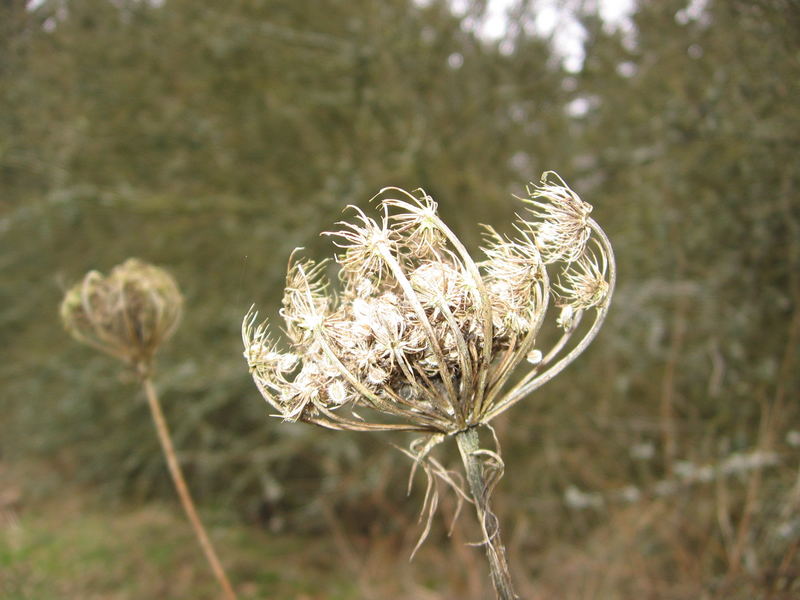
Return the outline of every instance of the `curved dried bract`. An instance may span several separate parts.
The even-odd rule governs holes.
[[[123,263],[113,268],[107,277],[96,271],[89,272],[82,281],[68,290],[60,306],[60,312],[65,327],[76,339],[129,363],[144,368],[148,367],[157,348],[174,333],[182,313],[182,297],[175,281],[165,270],[136,259],[129,259]]]
[[[372,199],[380,201],[381,217],[376,221],[356,208],[356,218],[331,234],[342,251],[336,257],[344,285],[340,296],[332,293],[325,277],[325,263],[291,259],[281,311],[289,341],[288,351],[281,352],[267,334],[267,322],[258,324],[255,311],[248,312],[242,331],[248,365],[259,390],[284,419],[305,421],[337,429],[390,429],[455,434],[485,423],[561,371],[589,344],[602,324],[613,292],[615,273],[613,252],[605,234],[589,216],[592,208],[553,173],[547,172],[539,184],[529,187],[528,212],[514,224],[518,234],[507,239],[488,227],[482,260],[475,260],[437,214],[437,205],[422,189],[414,193],[388,187]],[[550,348],[537,346],[537,334],[548,318],[564,332]],[[508,379],[523,362],[530,368],[513,388],[506,390]],[[578,326],[585,314],[595,315],[588,328]]]

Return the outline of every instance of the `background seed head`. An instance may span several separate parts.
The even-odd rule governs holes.
[[[173,334],[181,317],[183,300],[176,282],[165,270],[136,259],[132,258],[112,269],[107,277],[96,271],[91,271],[78,283],[68,290],[61,304],[60,312],[63,323],[68,332],[80,341],[131,364],[146,367],[150,363],[157,348]]]

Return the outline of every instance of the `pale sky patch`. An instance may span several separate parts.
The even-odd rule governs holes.
[[[574,72],[580,70],[584,57],[583,44],[585,37],[585,32],[575,16],[579,3],[574,1],[556,0],[538,0],[520,25],[528,32],[552,39],[554,51],[562,60],[567,69]],[[484,39],[496,41],[505,37],[509,29],[509,12],[517,6],[517,0],[488,0],[485,13],[480,23],[467,22],[466,27],[477,32]],[[596,10],[608,29],[632,33],[633,27],[630,17],[635,8],[636,0],[595,0],[587,4],[590,10]],[[467,12],[469,4],[468,0],[452,0],[451,5],[455,14],[461,16]]]

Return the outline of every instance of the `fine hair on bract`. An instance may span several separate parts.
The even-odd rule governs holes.
[[[266,321],[259,322],[254,308],[245,316],[242,327],[245,358],[259,391],[284,420],[310,422],[330,429],[416,431],[427,435],[413,443],[410,454],[431,473],[457,485],[439,463],[425,460],[432,446],[449,436],[457,437],[489,555],[500,530],[488,506],[488,472],[502,473],[500,452],[478,449],[476,430],[556,376],[587,347],[600,330],[616,283],[614,254],[607,236],[590,215],[592,209],[553,172],[546,172],[539,183],[529,185],[511,236],[503,236],[485,225],[480,257],[473,257],[438,215],[436,202],[421,189],[411,193],[398,188],[384,188],[374,197],[379,213],[376,219],[353,206],[354,219],[341,222],[339,231],[327,232],[339,249],[334,259],[340,268],[341,289],[335,293],[325,275],[327,261],[317,262],[291,255],[281,311],[289,348],[283,349],[271,338]],[[537,336],[549,317],[560,333],[547,347],[538,346]],[[509,579],[501,590],[493,569],[493,579],[500,598],[514,598]],[[524,366],[525,372],[508,386],[509,378]],[[471,470],[469,462],[485,464]],[[425,496],[429,508],[436,501]]]

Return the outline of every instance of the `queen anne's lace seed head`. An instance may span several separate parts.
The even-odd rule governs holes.
[[[447,263],[438,261],[430,261],[422,264],[413,271],[409,277],[410,282],[424,307],[431,309],[435,312],[440,306],[445,305],[457,309],[464,306],[467,301],[465,297],[465,288],[462,274]]]
[[[487,257],[484,265],[489,285],[489,290],[495,315],[494,322],[496,328],[506,333],[513,334],[524,333],[530,326],[536,312],[540,310],[543,298],[542,285],[544,281],[544,266],[539,252],[533,240],[526,234],[515,240],[504,239],[492,229],[487,227],[487,244],[483,250]]]
[[[386,269],[384,258],[384,253],[395,253],[395,232],[389,227],[388,218],[385,212],[380,223],[367,216],[358,207],[351,207],[356,213],[357,221],[352,223],[344,221],[337,223],[344,228],[335,232],[325,232],[336,239],[335,244],[345,250],[336,257],[346,276],[358,278],[376,279],[380,281]]]
[[[339,429],[407,429],[450,434],[484,423],[559,370],[581,352],[602,322],[613,286],[613,256],[606,237],[589,215],[592,208],[553,175],[548,174],[531,193],[532,219],[518,221],[516,238],[505,238],[489,228],[481,262],[476,262],[438,216],[436,203],[421,190],[416,195],[393,188],[384,189],[379,222],[355,208],[355,219],[333,234],[341,251],[337,256],[344,284],[341,295],[333,294],[324,276],[325,263],[291,260],[281,310],[292,351],[282,353],[268,336],[266,323],[257,326],[255,312],[247,315],[242,332],[247,362],[260,391],[285,419],[307,421]],[[550,321],[566,330],[563,337],[550,352],[534,346],[539,329],[544,324],[551,295],[562,311]],[[595,323],[563,360],[555,360],[568,346],[583,313],[595,310]],[[503,386],[518,365],[525,363],[533,370],[520,385],[503,395]],[[548,267],[559,274],[557,286],[551,286]],[[597,241],[591,252],[586,249],[590,236]],[[385,415],[378,422],[370,410]]]
[[[531,227],[545,262],[549,264],[558,261],[573,261],[580,257],[590,236],[589,216],[593,206],[583,201],[554,172],[546,172],[539,184],[528,188],[529,199],[525,200],[532,208],[528,210],[538,220],[532,223],[526,222]]]
[[[286,323],[286,331],[295,346],[301,347],[313,340],[313,332],[330,314],[331,300],[327,294],[329,285],[324,275],[326,262],[319,263],[309,260],[299,260],[291,263],[287,275],[281,313]]]
[[[77,339],[142,369],[147,369],[157,348],[174,333],[182,313],[182,297],[175,281],[165,270],[136,259],[129,259],[112,269],[107,277],[93,270],[66,293],[60,308],[62,320],[66,329]]]
[[[570,263],[561,276],[556,290],[557,302],[560,306],[568,305],[577,310],[584,310],[600,305],[605,299],[609,290],[609,285],[607,279],[608,262],[603,247],[597,246],[597,252],[586,251],[582,256],[572,263]]]
[[[403,192],[408,200],[392,198],[387,198],[381,201],[381,207],[387,212],[392,209],[399,209],[399,211],[392,214],[390,219],[393,223],[393,229],[398,236],[404,238],[404,247],[415,256],[420,257],[437,254],[438,250],[444,246],[446,237],[437,223],[438,217],[437,213],[438,205],[432,198],[423,192],[420,198]]]

